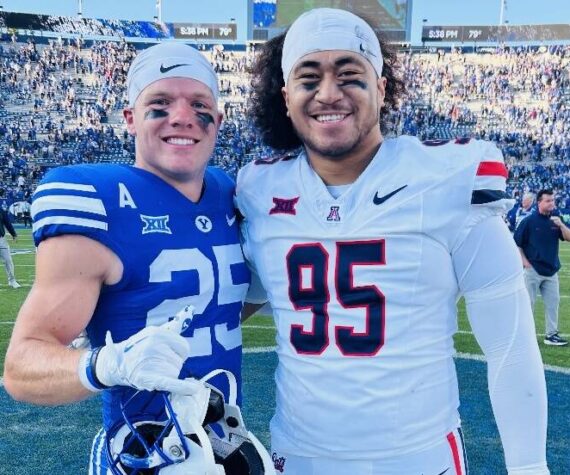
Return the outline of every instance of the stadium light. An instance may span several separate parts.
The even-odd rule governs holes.
[[[425,49],[425,40],[423,32],[423,27],[422,29],[422,49]],[[423,17],[422,22],[424,27],[426,26],[428,19],[424,18]]]
[[[500,12],[499,25],[503,25],[504,21],[504,18],[505,10],[507,10],[507,0],[500,0]]]
[[[82,0],[78,0],[78,8],[77,15],[80,19],[82,16],[82,4],[83,4]]]
[[[162,0],[156,0],[156,10],[155,21],[162,22]]]

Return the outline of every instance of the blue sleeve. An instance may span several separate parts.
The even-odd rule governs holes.
[[[51,237],[68,234],[77,234],[85,236],[100,242],[115,251],[118,249],[108,232],[109,226],[109,217],[104,198],[98,189],[95,180],[91,179],[80,167],[59,167],[52,170],[46,175],[34,192],[31,213],[33,221],[33,236],[36,247],[42,241]]]

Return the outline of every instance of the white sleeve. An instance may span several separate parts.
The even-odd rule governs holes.
[[[245,300],[247,303],[254,304],[262,304],[266,303],[268,299],[267,294],[263,286],[255,268],[252,267],[248,260],[248,265],[251,271],[251,283],[248,289]]]
[[[248,221],[244,216],[240,221],[240,235],[242,250],[248,266],[251,272],[251,282],[246,295],[245,300],[247,303],[254,304],[263,304],[267,302],[267,293],[264,288],[259,277],[258,272],[253,261],[250,256],[247,226],[248,228]]]
[[[534,321],[528,295],[524,283],[520,255],[506,226],[499,216],[490,216],[476,224],[453,253],[454,266],[461,291],[465,298],[469,320],[475,336],[486,357],[488,366],[488,389],[495,418],[501,438],[509,474],[548,474],[546,454],[547,400],[544,371],[535,333]]]

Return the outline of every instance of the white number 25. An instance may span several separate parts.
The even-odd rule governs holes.
[[[219,291],[217,297],[217,305],[223,305],[243,301],[248,288],[248,283],[234,284],[231,272],[231,266],[236,264],[245,263],[239,243],[230,245],[213,246],[215,263],[207,257],[198,249],[178,249],[163,250],[151,264],[149,282],[154,283],[166,283],[172,281],[173,272],[195,270],[198,274],[199,289],[197,294],[182,297],[175,299],[166,299],[147,313],[147,325],[159,325],[165,322],[168,317],[174,315],[186,305],[194,305],[196,315],[201,315],[213,299],[215,290],[214,265],[217,265],[219,277]],[[239,327],[229,330],[225,322],[211,327],[196,328],[192,337],[188,337],[191,346],[192,356],[206,356],[212,354],[212,336],[228,351],[241,345],[241,331]]]

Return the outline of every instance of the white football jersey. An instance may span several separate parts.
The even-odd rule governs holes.
[[[457,330],[456,304],[461,292],[452,256],[473,225],[489,216],[503,214],[513,203],[505,198],[506,169],[500,151],[488,141],[422,142],[409,136],[386,140],[361,176],[337,199],[332,198],[323,182],[310,166],[304,153],[299,156],[251,163],[239,172],[236,199],[243,218],[244,252],[265,288],[275,317],[279,362],[276,374],[277,394],[276,413],[271,423],[272,443],[287,452],[301,455],[360,459],[396,456],[422,450],[456,428],[459,423],[459,405],[452,336]]]

